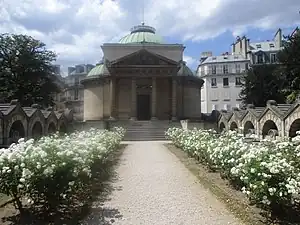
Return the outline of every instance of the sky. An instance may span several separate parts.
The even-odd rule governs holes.
[[[146,0],[34,0],[0,0],[0,33],[8,33],[27,34],[45,43],[48,49],[54,50],[58,54],[57,64],[61,65],[61,70],[66,71],[68,66],[85,63],[95,64],[100,61],[103,55],[100,46],[104,43],[118,42],[119,39],[129,33],[130,28],[143,22],[156,28],[158,34],[162,36],[166,43],[181,43],[185,45],[184,59],[193,70],[197,68],[201,52],[210,51],[217,55],[230,50],[230,46],[237,36],[245,35],[252,41],[272,40],[279,27],[283,30],[283,34],[288,35],[298,24],[300,27],[300,0]]]

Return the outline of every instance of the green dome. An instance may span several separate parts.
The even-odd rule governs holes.
[[[102,76],[109,75],[109,72],[106,67],[105,64],[101,63],[99,64],[97,64],[87,75],[87,77],[89,77]]]
[[[192,72],[192,71],[186,64],[186,62],[182,62],[181,66],[177,74],[177,76],[196,76],[196,74]]]
[[[136,26],[131,29],[131,33],[127,35],[120,39],[119,43],[122,44],[142,43],[148,43],[159,44],[163,44],[163,40],[162,37],[161,37],[155,33],[156,30],[152,27],[141,24],[143,25]]]

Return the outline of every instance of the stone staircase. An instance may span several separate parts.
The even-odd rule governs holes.
[[[121,126],[125,128],[126,129],[126,133],[124,139],[126,141],[151,141],[166,140],[165,137],[165,131],[170,127],[181,127],[180,122],[161,121],[157,120],[158,121],[139,121],[117,122],[112,125],[115,126]]]

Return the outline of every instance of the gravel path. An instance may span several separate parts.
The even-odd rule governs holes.
[[[217,198],[200,184],[195,176],[191,174],[179,160],[176,156],[171,153],[161,142],[133,142],[127,146],[122,156],[120,164],[117,169],[118,179],[113,185],[115,188],[106,202],[96,204],[91,214],[83,224],[90,225],[108,224],[125,225],[218,225],[223,225],[227,224],[234,225],[242,224],[239,220],[234,217]]]

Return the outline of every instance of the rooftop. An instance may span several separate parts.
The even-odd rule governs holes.
[[[250,61],[244,57],[243,56],[238,54],[232,55],[227,54],[229,55],[215,56],[210,56],[205,59],[204,60],[201,64],[216,63],[222,63],[235,62]]]
[[[164,42],[161,36],[157,35],[156,32],[155,28],[148,26],[143,23],[142,24],[142,25],[135,26],[132,28],[131,29],[131,33],[127,35],[120,39],[119,43],[122,44],[144,43],[161,44]]]
[[[276,46],[276,42],[274,41],[264,41],[260,42],[250,43],[250,49],[252,52],[263,51],[278,51],[282,49],[282,47],[278,46]]]

